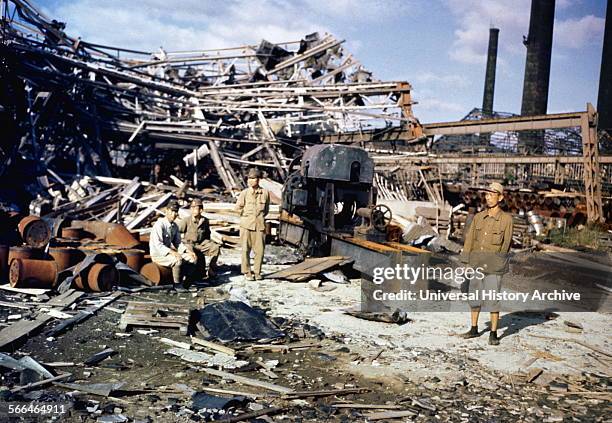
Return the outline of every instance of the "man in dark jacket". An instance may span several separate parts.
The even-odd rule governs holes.
[[[196,198],[190,204],[191,216],[185,218],[178,222],[178,226],[182,237],[183,242],[189,250],[193,251],[197,257],[197,269],[199,274],[203,277],[207,274],[209,279],[216,275],[216,265],[220,251],[220,245],[211,240],[211,234],[209,220],[202,215],[203,206],[201,200]],[[206,272],[206,256],[210,257],[208,268],[208,272]]]

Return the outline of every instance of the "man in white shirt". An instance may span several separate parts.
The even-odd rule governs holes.
[[[188,278],[193,269],[197,259],[195,254],[187,249],[186,245],[182,242],[177,224],[175,222],[178,216],[178,212],[179,208],[177,202],[170,202],[164,211],[165,216],[157,220],[152,229],[149,244],[151,257],[152,261],[158,265],[171,268],[175,285],[182,283],[184,288],[188,288],[190,282]]]

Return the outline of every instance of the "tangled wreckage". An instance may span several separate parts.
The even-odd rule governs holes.
[[[522,343],[490,371],[483,356],[464,361],[465,347],[439,334],[466,322],[451,314],[417,315],[417,337],[400,330],[414,315],[361,301],[372,292],[374,267],[419,266],[461,251],[458,242],[473,213],[483,207],[482,184],[502,180],[508,190],[502,207],[514,216],[513,245],[523,251],[521,270],[550,266],[534,279],[589,275],[598,290],[608,294],[610,266],[603,260],[540,242],[546,237],[591,224],[600,228],[595,241],[603,248],[612,248],[612,144],[592,105],[573,113],[516,115],[492,111],[492,99],[457,122],[421,124],[413,113],[412,85],[404,81],[378,81],[333,35],[312,33],[299,40],[188,52],[144,51],[92,43],[67,34],[65,24],[46,16],[28,0],[0,0],[2,14],[0,41],[0,178],[0,350],[0,416],[9,402],[37,401],[61,406],[67,421],[243,421],[280,414],[279,421],[369,421],[409,418],[419,421],[467,421],[467,415],[487,420],[561,421],[558,410],[590,420],[605,419],[606,408],[593,406],[609,401],[608,351],[594,344],[609,330],[607,320],[585,314],[584,329],[595,343],[567,338],[566,332],[581,333],[584,325],[574,322],[554,323],[555,313],[503,315],[513,329],[539,324]],[[184,207],[191,198],[203,199],[203,215],[209,219],[212,239],[224,247],[216,280],[199,281],[183,295],[171,289],[171,272],[151,261],[148,242],[151,226],[163,207],[175,197]],[[233,204],[249,168],[263,170],[262,186],[271,192],[266,234],[274,243],[266,247],[265,281],[250,283],[236,275],[239,219]],[[589,351],[588,357],[573,348],[567,355],[567,368],[589,368],[579,376],[553,378],[551,369],[529,368],[535,361],[564,361],[548,351],[555,342],[574,342]],[[533,257],[536,247],[550,253],[545,259]],[[400,290],[400,280],[388,280],[390,290]]]

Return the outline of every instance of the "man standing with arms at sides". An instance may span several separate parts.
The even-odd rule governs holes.
[[[240,214],[240,237],[242,252],[241,271],[247,280],[262,280],[261,269],[264,255],[265,239],[265,217],[268,213],[270,200],[269,192],[258,185],[261,177],[261,172],[255,168],[251,168],[248,173],[247,188],[240,193],[235,208]],[[255,253],[254,262],[254,276],[251,270],[250,261],[250,255],[252,249]]]
[[[490,311],[491,323],[491,330],[489,340],[489,345],[499,345],[499,339],[497,333],[499,318],[500,302],[491,300],[483,301],[482,296],[483,292],[500,292],[502,275],[508,271],[508,254],[512,240],[513,226],[512,216],[501,209],[500,205],[504,197],[503,186],[499,183],[493,182],[485,189],[486,193],[485,197],[487,209],[476,214],[465,237],[462,260],[474,269],[481,268],[484,278],[473,277],[470,281],[469,294],[479,293],[479,301],[470,301],[471,315],[471,327],[469,331],[459,336],[468,339],[480,336],[478,329],[478,320],[481,308]]]
[[[196,255],[192,251],[188,251],[186,246],[181,240],[178,227],[175,221],[178,216],[178,212],[179,208],[177,202],[170,202],[164,211],[165,216],[157,220],[152,229],[149,243],[151,258],[153,262],[161,266],[170,267],[172,271],[174,283],[177,289],[182,282],[182,288],[188,288],[190,283],[189,278],[191,273],[189,268],[196,262]]]
[[[213,278],[216,273],[216,265],[218,257],[220,253],[220,245],[211,240],[211,234],[209,220],[203,216],[202,211],[203,205],[201,200],[196,198],[192,200],[190,207],[191,215],[179,221],[178,225],[182,240],[190,251],[194,252],[197,258],[197,271],[202,278],[206,275],[206,256],[210,256],[210,261],[208,267],[208,278]]]

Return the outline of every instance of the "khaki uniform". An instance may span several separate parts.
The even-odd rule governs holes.
[[[261,276],[261,267],[263,262],[265,243],[265,217],[269,210],[270,199],[268,191],[260,187],[256,189],[249,187],[241,192],[238,198],[235,208],[240,214],[240,235],[242,251],[241,271],[244,275],[251,273],[250,262],[250,254],[252,249],[255,253],[254,264],[254,272],[256,276]]]
[[[178,227],[182,237],[183,242],[186,244],[187,248],[195,253],[197,257],[197,264],[198,270],[203,276],[206,271],[206,256],[210,257],[210,265],[214,267],[220,253],[220,245],[210,239],[211,235],[209,220],[205,217],[201,217],[197,220],[190,216],[178,222]]]
[[[473,277],[469,285],[469,293],[488,291],[501,292],[502,275],[508,271],[508,254],[512,240],[513,226],[512,216],[500,210],[495,216],[490,216],[486,210],[475,215],[465,238],[463,253],[463,261],[467,263],[474,268],[481,267],[484,278]],[[481,300],[469,302],[470,307],[492,312],[499,312],[501,307],[499,300]],[[483,298],[481,293],[478,298]]]
[[[475,215],[465,238],[463,253],[464,261],[475,267],[482,267],[487,274],[502,274],[508,271],[508,262],[507,257],[512,240],[513,226],[512,216],[500,210],[495,216],[490,216],[486,210]]]

